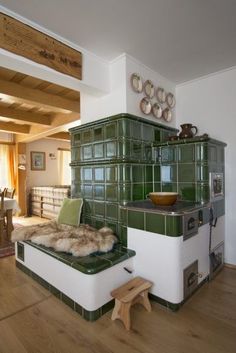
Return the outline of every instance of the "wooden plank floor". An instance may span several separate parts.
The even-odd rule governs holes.
[[[111,321],[111,311],[94,323],[87,322],[26,275],[15,267],[14,257],[0,258],[0,353],[116,353],[236,353],[236,270],[226,268],[211,282],[206,284],[176,313],[171,312],[152,301],[153,312],[149,313],[138,304],[131,309],[133,331],[127,332],[119,320]]]

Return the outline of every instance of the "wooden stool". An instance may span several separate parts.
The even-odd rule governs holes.
[[[136,303],[140,303],[145,307],[147,311],[151,312],[151,307],[150,302],[148,298],[148,289],[152,286],[151,282],[140,277],[135,277],[135,278],[111,292],[111,296],[115,299],[115,306],[112,313],[111,320],[120,319],[124,323],[126,330],[130,330],[131,323],[130,318],[130,307]]]

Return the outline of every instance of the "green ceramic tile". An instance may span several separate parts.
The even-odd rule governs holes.
[[[195,164],[191,163],[179,163],[178,166],[178,181],[181,182],[195,182]]]
[[[146,199],[148,194],[151,192],[153,192],[153,183],[145,183],[144,186],[144,199]]]
[[[62,297],[61,296],[61,292],[55,287],[50,284],[49,289],[52,294],[58,298]]]
[[[82,133],[82,143],[88,143],[92,142],[92,130],[87,130],[83,132]]]
[[[106,206],[106,217],[109,218],[113,219],[118,220],[118,205],[116,204],[107,203]]]
[[[16,267],[20,269],[22,271],[29,276],[31,276],[31,270],[29,269],[25,266],[19,262],[17,261],[15,261],[15,263]]]
[[[81,134],[79,133],[77,133],[73,135],[73,139],[72,140],[74,145],[80,144],[81,142]]]
[[[82,148],[83,156],[83,160],[93,159],[92,158],[92,145],[87,145],[89,146],[85,146]]]
[[[165,192],[177,192],[177,183],[162,183],[162,191]]]
[[[204,184],[205,183],[197,183],[197,190],[196,197],[196,201],[201,202],[208,202],[210,200],[209,185],[208,183]]]
[[[105,225],[105,220],[103,219],[95,219],[95,222],[94,227],[99,230],[100,229],[104,227]]]
[[[208,148],[208,160],[209,162],[213,162],[217,163],[217,146],[211,145],[209,145]]]
[[[106,220],[106,226],[109,228],[111,228],[114,234],[118,234],[118,222],[113,221],[109,220]]]
[[[181,163],[187,163],[194,162],[195,160],[195,145],[193,144],[188,144],[184,145],[178,146],[178,161]]]
[[[117,166],[114,166],[110,167],[106,167],[106,181],[112,183],[114,183],[118,181],[117,172]]]
[[[217,147],[217,163],[219,164],[221,164],[219,163],[224,164],[225,160],[225,154],[224,147],[218,146]]]
[[[83,211],[84,213],[89,215],[93,214],[94,208],[93,210],[94,204],[94,202],[93,201],[85,200],[83,202]]]
[[[75,302],[74,310],[79,314],[82,316],[83,310],[82,306]]]
[[[110,265],[109,261],[100,258],[92,255],[89,255],[89,256],[77,258],[74,258],[74,262],[72,263],[72,267],[86,274],[94,274],[99,272],[109,267],[110,267]]]
[[[129,160],[131,157],[131,141],[123,140],[118,143],[119,153],[118,151],[118,156],[124,158],[122,159]]]
[[[113,142],[107,142],[106,145],[106,157],[111,158],[115,158],[117,155],[117,142],[115,141]]]
[[[92,181],[93,177],[93,173],[91,172],[93,172],[92,168],[84,168],[83,171],[83,180],[86,181]]]
[[[132,168],[132,182],[134,183],[139,182],[143,182],[144,180],[144,167],[141,165],[133,165]]]
[[[131,126],[131,137],[138,140],[141,140],[141,135],[142,127],[141,123],[134,121],[132,121]]]
[[[131,185],[133,184],[121,184],[119,187],[119,201],[122,203],[126,201],[131,201]]]
[[[172,147],[168,146],[170,147],[162,147],[161,150],[161,162],[164,163],[174,163],[176,160],[176,147],[170,146]]]
[[[94,212],[95,216],[98,216],[105,217],[105,203],[103,202],[94,202]]]
[[[145,222],[146,226],[146,231],[152,232],[160,234],[165,234],[165,216],[163,215],[158,214],[154,213],[145,212],[145,216],[146,218]]]
[[[115,304],[115,300],[114,299],[110,301],[102,306],[101,311],[102,311],[102,315],[103,315],[113,309]]]
[[[178,192],[183,200],[194,201],[196,201],[196,185],[191,183],[178,183]]]
[[[61,293],[61,300],[67,305],[74,310],[74,305],[75,307],[74,301],[63,293]]]
[[[132,180],[131,174],[132,166],[130,165],[120,165],[119,168],[119,175],[120,173],[119,180],[121,182],[131,182]]]
[[[100,183],[105,181],[105,177],[104,168],[102,167],[97,167],[99,168],[94,168],[94,181],[96,182],[100,182]]]
[[[80,182],[81,182],[81,175],[82,169],[79,167],[75,167],[77,168],[73,168],[71,169],[72,175],[72,179],[74,182],[76,184]]]
[[[31,277],[41,285],[45,288],[48,289],[49,289],[49,283],[35,273],[33,271]]]
[[[156,183],[155,181],[154,185],[153,192],[160,192],[161,190],[161,183]]]
[[[138,200],[143,200],[144,198],[144,185],[140,183],[133,183],[132,186],[132,197],[133,201]]]
[[[137,141],[138,142],[133,141],[132,144],[132,153],[131,151],[132,155],[131,158],[133,158],[135,160],[140,160],[141,162],[142,158],[142,143]]]
[[[139,229],[144,230],[144,212],[134,211],[128,210],[128,225],[129,227]]]
[[[105,135],[106,139],[109,139],[117,137],[117,123],[115,122],[113,123],[107,124],[105,127]]]
[[[101,258],[105,259],[110,262],[110,265],[113,266],[127,259],[127,255],[128,254],[117,251],[115,249],[107,253],[105,253],[100,255]]]
[[[106,187],[106,200],[109,201],[118,201],[118,188],[117,184],[107,184]]]
[[[161,168],[161,182],[164,183],[177,182],[177,166],[176,164],[173,164],[169,165],[162,165]]]
[[[130,124],[131,124],[129,120],[127,119],[123,119],[119,121],[119,136],[122,137],[128,137],[132,136],[130,134]]]
[[[148,141],[153,141],[154,137],[153,134],[153,130],[152,126],[150,126],[143,124],[142,139]]]
[[[163,130],[161,132],[161,141],[168,141],[169,134],[170,135],[172,135],[168,132]]]
[[[146,183],[153,182],[153,167],[152,165],[150,166],[146,166],[144,167],[145,173],[145,179],[144,179]]]
[[[206,143],[200,143],[196,144],[196,160],[199,161],[203,161],[201,162],[208,161],[208,144]]]
[[[81,185],[80,184],[78,185],[72,185],[71,188],[73,197],[84,197]]]
[[[143,160],[148,163],[152,163],[153,158],[152,155],[152,146],[150,144],[144,143],[143,146]]]
[[[160,142],[161,140],[161,133],[160,129],[158,129],[154,128],[154,139],[156,142]]]
[[[103,185],[94,185],[94,199],[97,200],[104,200],[105,198],[105,186]]]
[[[104,144],[102,143],[96,143],[98,144],[94,144],[94,158],[104,158]]]
[[[119,219],[122,224],[126,226],[127,226],[127,219],[128,213],[127,208],[120,208],[120,219]]]
[[[83,192],[82,190],[83,194],[83,197],[86,198],[91,199],[93,196],[93,192],[92,185],[83,185],[83,190],[82,188]]]
[[[24,261],[24,245],[18,242],[17,243],[17,258],[22,261]]]
[[[101,314],[100,309],[99,309],[92,311],[88,311],[84,309],[83,310],[83,318],[87,320],[88,321],[94,321],[98,319],[100,316],[101,318]]]
[[[98,141],[103,140],[103,127],[96,127],[98,128],[94,128],[94,141]]]
[[[74,161],[80,161],[81,159],[81,148],[79,147],[74,147],[73,149],[72,147],[71,154],[71,160]]]
[[[154,172],[154,182],[160,182],[161,180],[161,167],[159,165],[155,165],[153,166]]]
[[[125,246],[127,246],[127,227],[123,226],[121,226],[120,229],[120,239],[121,243]]]
[[[166,216],[166,235],[171,236],[179,236],[183,234],[183,230],[182,217],[180,216]]]
[[[198,164],[196,167],[197,181],[201,181],[204,182],[202,181],[208,182],[209,180],[209,169],[207,164]]]

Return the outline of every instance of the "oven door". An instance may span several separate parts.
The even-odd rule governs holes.
[[[210,179],[209,177],[210,183],[210,200],[213,201],[221,199],[224,197],[224,177],[223,173],[210,173]]]
[[[198,211],[187,214],[185,214],[183,218],[183,240],[186,240],[198,233],[198,229],[199,219]]]

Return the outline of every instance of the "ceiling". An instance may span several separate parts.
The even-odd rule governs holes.
[[[0,67],[0,131],[15,134],[17,142],[28,142],[45,137],[65,140],[69,140],[69,134],[66,130],[68,125],[80,119],[80,93],[67,88],[20,73],[15,71]]]
[[[141,0],[60,0],[0,0],[0,4],[61,36],[109,61],[124,52],[128,53],[148,66],[176,83],[180,83],[231,67],[236,65],[236,47],[235,43],[236,23],[236,0],[230,0]]]

